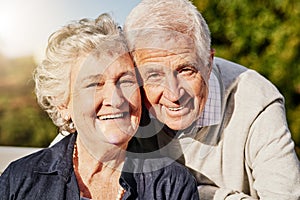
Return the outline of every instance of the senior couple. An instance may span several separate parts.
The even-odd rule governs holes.
[[[54,145],[11,163],[0,178],[0,199],[200,199],[272,199],[300,199],[300,170],[292,139],[286,121],[283,97],[271,83],[254,71],[234,63],[218,58],[214,58],[214,52],[211,48],[209,29],[203,17],[188,0],[142,0],[127,17],[123,32],[107,14],[102,14],[96,20],[83,19],[65,26],[50,36],[45,59],[35,70],[36,92],[38,103],[49,115],[62,134],[69,133]]]

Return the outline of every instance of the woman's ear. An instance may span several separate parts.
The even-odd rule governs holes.
[[[67,105],[60,105],[62,106],[57,106],[58,110],[60,114],[64,120],[69,121],[71,119],[71,115],[70,113]]]

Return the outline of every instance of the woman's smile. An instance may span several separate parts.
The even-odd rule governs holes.
[[[103,120],[111,120],[123,118],[127,115],[128,115],[128,112],[120,112],[122,113],[108,114],[98,116],[98,119]]]

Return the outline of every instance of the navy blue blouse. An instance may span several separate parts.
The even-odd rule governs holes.
[[[44,199],[63,200],[80,200],[79,189],[73,167],[72,160],[73,150],[77,134],[70,134],[53,146],[27,156],[11,163],[3,173],[0,178],[0,200],[21,200],[25,199],[32,200],[36,199],[40,200]],[[120,180],[120,184],[126,191],[122,200],[149,199],[147,200],[158,199],[170,199],[193,200],[199,199],[197,188],[196,180],[186,168],[168,158],[152,158],[148,159],[136,158],[133,155],[126,158]],[[164,163],[163,166],[153,170],[158,163]]]

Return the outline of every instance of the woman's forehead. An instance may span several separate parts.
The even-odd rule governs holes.
[[[123,54],[114,54],[114,56],[106,55],[102,54],[101,56],[90,55],[86,57],[84,57],[77,62],[77,66],[74,66],[74,74],[78,74],[76,76],[80,79],[82,79],[99,74],[103,74],[108,75],[112,73],[116,74],[119,73],[123,73],[130,70],[130,71],[135,69],[134,68],[133,62],[130,56],[127,52],[123,52]]]

